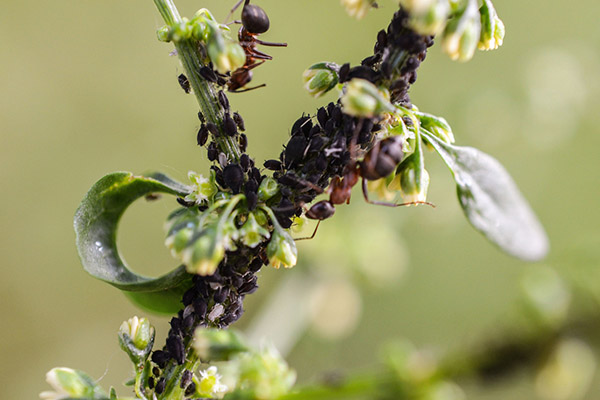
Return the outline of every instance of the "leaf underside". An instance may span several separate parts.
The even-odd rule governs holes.
[[[458,199],[467,218],[474,227],[508,254],[526,261],[538,261],[544,258],[549,250],[549,241],[541,224],[505,168],[494,158],[474,148],[448,145],[427,132],[422,132],[425,138],[436,150],[453,173],[457,188]]]
[[[191,277],[182,266],[158,278],[151,278],[140,275],[130,270],[118,252],[116,241],[117,230],[119,221],[124,212],[136,199],[152,193],[164,193],[181,196],[189,193],[189,188],[161,174],[151,174],[147,177],[134,175],[128,172],[116,172],[105,176],[95,183],[84,198],[76,212],[74,222],[77,249],[84,269],[93,276],[122,290],[132,301],[145,310],[158,313],[173,314],[181,308],[180,300],[182,295],[191,285]]]

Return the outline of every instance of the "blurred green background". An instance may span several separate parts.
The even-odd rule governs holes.
[[[152,1],[3,1],[0,14],[0,173],[2,192],[0,203],[0,311],[0,379],[3,399],[31,399],[47,388],[43,375],[55,365],[81,369],[126,393],[121,384],[129,374],[129,364],[117,345],[116,330],[122,321],[139,312],[118,291],[89,277],[80,267],[75,248],[71,217],[87,189],[104,174],[121,169],[138,173],[157,169],[183,181],[188,170],[206,171],[205,151],[196,147],[197,107],[193,97],[184,95],[175,78],[182,70],[169,45],[156,41],[155,31],[162,23]],[[512,311],[519,291],[519,276],[530,266],[502,254],[475,232],[462,216],[448,171],[432,153],[426,159],[431,178],[429,199],[439,207],[385,209],[365,205],[357,191],[350,207],[339,207],[335,218],[322,225],[315,240],[299,243],[300,263],[294,271],[261,271],[261,291],[247,299],[246,314],[237,326],[277,337],[276,326],[255,323],[282,279],[313,279],[321,285],[315,293],[297,289],[288,296],[288,319],[308,307],[305,333],[287,356],[302,382],[314,380],[325,370],[368,371],[378,360],[380,347],[388,340],[405,337],[417,344],[443,349],[464,345],[493,329]],[[447,117],[460,144],[475,146],[497,157],[510,171],[546,227],[554,247],[545,264],[566,270],[579,262],[578,251],[593,254],[584,262],[600,264],[597,254],[600,241],[598,129],[600,98],[600,2],[589,0],[567,3],[559,0],[497,1],[496,6],[508,29],[503,48],[493,53],[479,53],[467,65],[452,62],[433,46],[410,95],[421,110]],[[264,40],[289,42],[289,48],[268,51],[276,58],[255,71],[255,83],[267,82],[267,88],[230,97],[234,107],[245,117],[250,142],[249,151],[258,162],[277,156],[294,120],[304,112],[313,113],[318,106],[335,98],[312,100],[302,89],[301,74],[308,65],[323,60],[357,63],[371,52],[377,30],[386,26],[396,7],[395,1],[385,0],[360,23],[348,17],[337,0],[257,0],[270,14],[272,25]],[[163,221],[176,204],[171,199],[152,203],[139,202],[125,215],[119,241],[125,257],[136,270],[156,275],[175,266],[163,244]],[[472,399],[535,399],[530,375],[486,390],[475,385],[468,390]],[[221,20],[235,1],[201,0],[176,2],[185,16],[205,6]],[[167,330],[166,319],[152,316],[161,342]],[[598,398],[593,389],[586,398]]]

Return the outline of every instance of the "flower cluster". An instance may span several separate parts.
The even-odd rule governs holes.
[[[229,36],[230,28],[226,25],[219,23],[208,9],[203,8],[197,11],[191,19],[183,18],[181,23],[175,26],[165,26],[157,31],[158,39],[165,42],[193,39],[205,45],[210,60],[219,73],[225,74],[243,66],[246,61],[246,55],[242,47]]]

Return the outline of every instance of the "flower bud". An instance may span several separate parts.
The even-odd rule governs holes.
[[[134,364],[138,365],[144,362],[148,357],[152,349],[154,341],[155,333],[154,327],[151,326],[147,318],[139,318],[135,316],[123,322],[118,333],[120,347],[127,353]]]
[[[477,8],[477,4],[476,0],[469,0],[468,4],[452,19],[449,21],[443,34],[442,43],[442,47],[452,60],[467,61],[471,59],[477,46],[479,40],[481,28],[480,16]]]
[[[221,239],[215,228],[211,227],[203,231],[198,239],[192,239],[193,243],[185,249],[182,255],[183,261],[186,266],[186,270],[190,273],[204,276],[213,275],[224,257],[225,249]]]
[[[184,17],[180,23],[172,27],[172,39],[175,41],[180,41],[188,39],[192,36],[193,31],[193,27],[188,19]]]
[[[185,201],[195,203],[200,206],[202,203],[207,201],[211,201],[218,190],[215,181],[215,173],[212,169],[210,178],[205,178],[202,174],[198,174],[193,171],[188,171],[188,177],[192,183],[192,192],[185,197]]]
[[[47,391],[40,393],[40,398],[46,400],[73,399],[106,399],[107,397],[88,375],[82,372],[68,368],[54,368],[46,374],[46,380],[54,390],[54,392]]]
[[[279,189],[278,183],[271,177],[267,177],[262,180],[258,190],[258,197],[260,201],[266,201],[274,196],[278,193]]]
[[[503,22],[498,16],[496,11],[491,1],[489,0],[484,0],[482,6],[479,11],[481,16],[481,32],[478,47],[481,50],[493,50],[502,45],[505,33],[505,28]]]
[[[246,392],[243,398],[254,399],[276,399],[288,393],[296,379],[296,375],[295,371],[291,370],[285,361],[273,346],[266,346],[258,352],[249,352],[240,354],[238,358],[239,381],[237,386]]]
[[[432,7],[437,0],[400,0],[400,5],[410,13],[415,14],[423,13],[431,7]]]
[[[245,52],[238,43],[228,42],[224,38],[222,33],[216,24],[209,22],[207,25],[209,30],[207,47],[209,58],[213,63],[218,72],[224,74],[228,72],[233,71],[241,67],[245,64],[246,58]]]
[[[449,4],[447,0],[435,0],[421,10],[411,12],[410,25],[414,30],[423,35],[436,35],[445,27],[450,10]]]
[[[227,391],[228,387],[221,382],[222,377],[217,372],[217,366],[212,366],[204,370],[199,372],[200,375],[196,389],[198,394],[202,397],[212,398],[217,397]]]
[[[267,255],[272,266],[277,269],[282,265],[286,268],[291,268],[296,265],[297,259],[297,250],[296,245],[292,237],[287,232],[282,229],[276,229],[273,233],[271,240],[267,247]]]
[[[157,30],[157,36],[159,41],[166,42],[170,42],[172,39],[172,31],[170,27],[165,25],[166,26],[164,26]]]
[[[339,80],[338,77],[339,66],[337,64],[326,62],[315,64],[310,67],[304,72],[303,77],[305,88],[309,93],[312,96],[316,98],[320,97],[332,89],[337,85]]]
[[[255,248],[259,244],[270,237],[269,231],[262,226],[258,224],[254,215],[252,212],[248,214],[248,219],[240,229],[239,233],[242,238],[242,242],[247,246],[251,248]]]
[[[453,134],[452,129],[446,120],[442,117],[438,117],[431,114],[423,113],[419,112],[415,112],[415,114],[418,119],[420,123],[421,128],[425,129],[444,142],[450,144],[454,143],[455,139]]]
[[[178,258],[181,256],[181,252],[185,249],[190,241],[193,235],[193,226],[185,227],[180,229],[176,229],[166,237],[165,244],[170,251],[173,257]]]
[[[237,333],[232,330],[222,330],[210,328],[200,328],[195,329],[193,343],[193,348],[200,359],[205,362],[212,361],[226,361],[238,353],[248,351],[247,347]]]
[[[341,0],[341,4],[345,7],[346,11],[350,16],[358,19],[362,19],[371,8],[375,7],[375,0]]]
[[[408,203],[417,202],[422,202],[426,201],[427,192],[429,184],[429,175],[427,171],[416,157],[418,150],[407,158],[398,168],[395,180],[395,186],[399,184],[403,201]]]
[[[389,101],[389,95],[381,91],[373,84],[367,80],[354,78],[346,85],[346,92],[342,95],[341,100],[344,113],[357,117],[364,117],[371,118],[384,112],[391,112],[396,109]]]

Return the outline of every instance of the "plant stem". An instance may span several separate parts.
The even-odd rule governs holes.
[[[213,123],[218,127],[220,135],[213,135],[213,139],[221,151],[224,152],[229,160],[235,162],[239,161],[241,153],[240,149],[235,137],[231,137],[225,134],[223,127],[224,112],[217,98],[217,93],[213,84],[205,80],[199,73],[200,68],[204,66],[200,52],[199,43],[193,39],[182,39],[174,41],[178,56],[184,68],[187,78],[200,106],[201,110],[207,121]],[[167,25],[172,28],[184,22],[172,0],[154,0],[154,2]]]

